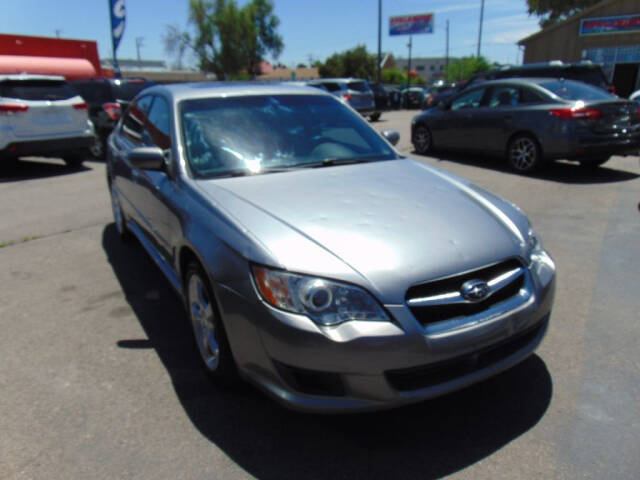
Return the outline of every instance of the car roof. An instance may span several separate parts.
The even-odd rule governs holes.
[[[21,74],[0,75],[0,82],[9,80],[12,81],[44,80],[61,81],[65,81],[65,78],[61,76],[51,75],[43,75],[35,74],[19,73]]]
[[[363,82],[367,81],[361,78],[348,77],[346,78],[324,78],[312,80],[309,81],[309,83],[335,82],[346,82],[359,81]]]
[[[322,95],[331,96],[322,90],[312,87],[287,83],[234,82],[201,82],[197,83],[189,83],[158,85],[143,90],[144,93],[163,93],[171,97],[176,101],[198,98],[222,97],[231,96],[272,95],[294,94],[307,95]]]
[[[505,78],[493,80],[483,81],[471,86],[474,88],[477,86],[500,85],[505,84],[515,84],[523,86],[534,84],[539,85],[546,82],[551,81],[556,81],[577,82],[571,79],[566,79],[555,77],[512,77],[508,78]]]

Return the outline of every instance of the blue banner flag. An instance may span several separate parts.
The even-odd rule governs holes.
[[[111,25],[112,42],[113,52],[113,63],[114,71],[118,77],[120,76],[119,67],[117,61],[116,52],[125,29],[126,11],[125,0],[109,0]]]

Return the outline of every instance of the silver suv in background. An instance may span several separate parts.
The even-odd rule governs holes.
[[[311,86],[321,86],[330,93],[342,100],[364,116],[368,116],[373,122],[380,118],[381,112],[376,109],[374,94],[367,81],[355,78],[323,78],[325,79],[314,80],[307,83]]]
[[[79,167],[87,155],[95,135],[94,128],[88,117],[87,104],[66,81],[63,77],[24,74],[0,76],[0,159],[15,158],[28,155],[54,157],[60,157],[71,167]]]

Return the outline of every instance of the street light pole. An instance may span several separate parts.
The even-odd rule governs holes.
[[[482,0],[481,3],[480,18],[479,29],[478,42],[477,49],[477,53],[476,57],[480,57],[481,47],[482,36],[483,20],[484,4],[484,0]]]
[[[449,21],[447,18],[446,23],[446,43],[445,64],[445,79],[446,81],[447,70],[448,72],[449,58]]]
[[[381,22],[382,4],[382,0],[378,0],[378,47],[377,70],[377,83],[380,84],[381,82],[381,63],[382,59],[381,48]]]
[[[408,45],[407,44],[409,51],[408,49],[409,54],[408,59],[407,82],[407,88],[410,88],[411,78],[411,61],[412,41],[412,35],[410,35],[410,37]]]

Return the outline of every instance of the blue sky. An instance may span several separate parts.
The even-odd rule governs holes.
[[[275,0],[275,11],[281,22],[279,30],[284,39],[285,49],[279,60],[286,65],[308,62],[309,56],[317,60],[323,60],[333,53],[364,43],[371,52],[377,52],[377,0]],[[31,35],[55,36],[55,30],[60,29],[62,37],[97,40],[101,58],[111,55],[109,31],[108,0],[26,0],[12,1],[4,0],[0,25],[0,32]],[[383,0],[383,25],[382,48],[384,52],[391,52],[397,57],[406,57],[408,37],[388,37],[388,17],[394,15],[435,12],[435,33],[413,36],[413,56],[445,56],[445,21],[450,20],[450,56],[462,56],[475,54],[477,45],[480,0]],[[143,59],[166,59],[161,39],[166,25],[175,24],[183,28],[187,26],[188,0],[126,0],[127,12],[127,24],[118,53],[118,58],[136,58],[135,37],[145,37],[141,53]],[[538,30],[538,19],[527,15],[525,0],[485,0],[482,54],[499,63],[513,63],[520,59],[516,41]]]

